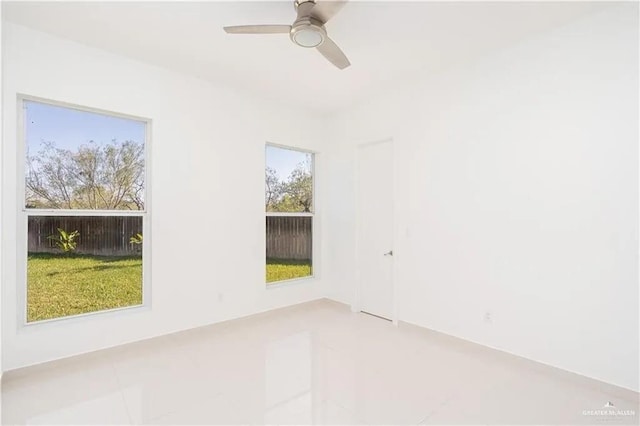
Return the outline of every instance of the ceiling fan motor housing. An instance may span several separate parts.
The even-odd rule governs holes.
[[[300,5],[304,3],[310,3],[308,2],[315,4],[315,0],[294,0],[294,6],[296,10],[297,10]]]

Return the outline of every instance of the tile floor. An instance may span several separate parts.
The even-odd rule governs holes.
[[[182,424],[492,424],[638,424],[638,395],[486,348],[409,325],[394,326],[389,322],[363,314],[352,313],[346,306],[328,301],[317,301],[222,324],[206,327],[31,368],[4,376],[2,387],[2,424]],[[613,410],[616,415],[603,415],[603,411]],[[609,401],[616,408],[602,408]]]

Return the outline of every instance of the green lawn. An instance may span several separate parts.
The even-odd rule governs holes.
[[[130,257],[117,257],[30,253],[28,257],[27,320],[29,322],[91,312],[142,304],[142,260],[140,256]]]
[[[140,256],[130,257],[113,257],[101,256],[30,253],[28,257],[27,321],[30,322],[122,307],[138,305],[142,303],[142,260]],[[266,275],[267,283],[309,276],[312,274],[311,262],[307,260],[293,260],[267,259]]]
[[[310,260],[294,260],[272,259],[267,259],[266,274],[266,279],[267,283],[271,283],[277,281],[285,280],[309,276],[312,274],[312,268]]]

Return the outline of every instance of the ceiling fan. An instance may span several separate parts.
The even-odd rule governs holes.
[[[325,25],[345,4],[346,0],[338,1],[294,0],[294,6],[297,12],[297,17],[292,25],[256,25],[228,26],[223,28],[227,33],[234,34],[289,34],[291,40],[299,46],[307,48],[315,48],[330,62],[340,69],[350,66],[349,60],[333,40],[328,37]]]

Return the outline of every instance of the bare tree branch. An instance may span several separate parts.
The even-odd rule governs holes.
[[[117,209],[130,209],[139,210],[144,208],[144,145],[131,141],[118,142],[114,140],[110,144],[100,145],[91,141],[74,151],[56,148],[53,142],[43,142],[41,150],[35,155],[27,155],[28,173],[26,179],[26,203],[32,207],[53,208]]]

